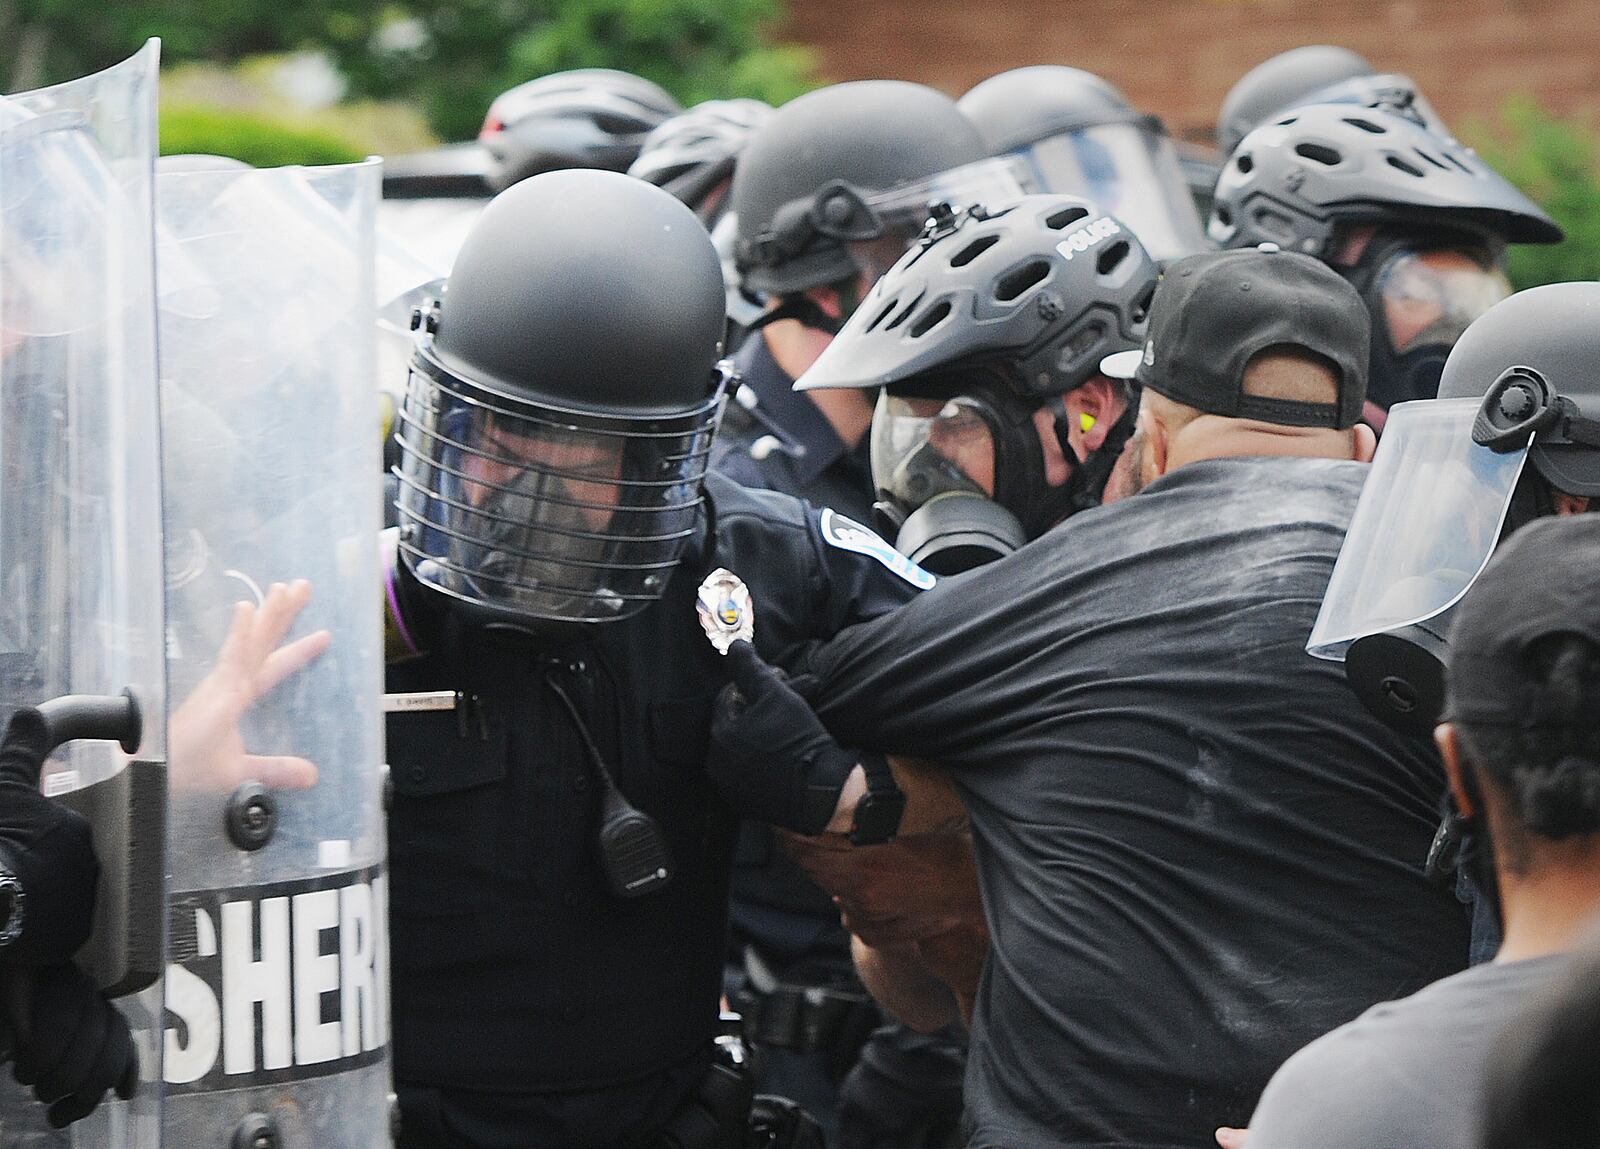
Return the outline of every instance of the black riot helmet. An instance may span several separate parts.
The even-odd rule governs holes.
[[[682,109],[675,99],[656,83],[623,71],[596,68],[571,70],[546,75],[509,89],[492,102],[478,137],[493,161],[488,182],[499,191],[533,174],[567,168],[596,168],[623,172],[634,161],[648,133]]]
[[[1224,247],[1247,247],[1267,242],[1315,256],[1335,267],[1362,295],[1373,321],[1369,397],[1379,407],[1434,395],[1448,351],[1470,323],[1511,291],[1502,269],[1505,243],[1551,243],[1561,239],[1560,227],[1473,152],[1390,104],[1328,103],[1295,108],[1250,133],[1238,146],[1219,177],[1209,234]]]
[[[976,125],[992,155],[1018,155],[1025,163],[1032,191],[1085,197],[1132,228],[1151,255],[1162,261],[1202,250],[1207,243],[1174,146],[1159,118],[1136,110],[1120,90],[1092,72],[1060,65],[1038,65],[1009,70],[981,82],[961,97],[957,107]]]
[[[1307,99],[1319,90],[1342,81],[1374,74],[1375,70],[1364,57],[1350,49],[1332,45],[1306,45],[1282,52],[1255,66],[1235,83],[1222,102],[1216,131],[1218,147],[1223,157],[1230,156],[1244,136],[1281,111],[1312,101]]]
[[[1355,689],[1383,718],[1423,733],[1437,721],[1441,701],[1443,647],[1455,606],[1504,538],[1529,521],[1555,513],[1555,492],[1600,499],[1600,282],[1540,286],[1511,296],[1474,321],[1450,352],[1436,400],[1399,404],[1393,409],[1308,646],[1312,654],[1342,660]]]
[[[980,553],[997,558],[1098,500],[1135,419],[1132,402],[1099,449],[1080,465],[1071,444],[1064,395],[1095,377],[1105,356],[1142,346],[1157,268],[1129,227],[1077,197],[1034,195],[989,210],[939,211],[918,243],[884,276],[815,364],[796,382],[797,389],[882,387],[871,438],[872,468],[885,528],[897,531],[897,546],[939,574],[965,568]],[[1064,483],[1050,484],[1035,417],[1042,407],[1050,411],[1061,453],[1073,469]]]
[[[571,170],[533,177],[499,195],[485,208],[458,256],[440,301],[422,314],[400,423],[400,549],[414,578],[480,617],[525,626],[530,622],[602,622],[629,617],[659,597],[700,520],[701,486],[725,380],[718,362],[724,321],[720,263],[705,230],[686,207],[658,188],[616,173]]]
[[[940,199],[968,204],[1022,191],[1009,164],[984,164],[987,153],[975,128],[947,96],[920,84],[886,80],[842,83],[807,93],[782,106],[752,139],[738,163],[731,191],[731,208],[739,223],[734,258],[745,290],[758,295],[784,296],[882,271],[919,232],[930,203]]]

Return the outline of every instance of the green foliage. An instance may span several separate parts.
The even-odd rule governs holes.
[[[422,99],[434,129],[449,140],[475,134],[492,99],[507,88],[544,74],[580,67],[611,67],[633,72],[659,83],[686,105],[715,97],[752,96],[779,103],[811,87],[812,58],[807,50],[795,46],[768,47],[761,38],[765,28],[783,14],[779,0],[523,0],[515,5],[486,0],[458,0],[455,4],[413,14],[424,32],[413,46],[339,59],[357,89],[379,96],[406,94]]]
[[[1509,251],[1509,274],[1516,289],[1554,282],[1600,278],[1600,142],[1590,121],[1578,118],[1560,118],[1551,114],[1531,96],[1521,95],[1508,99],[1493,123],[1474,122],[1464,134],[1488,163],[1542,206],[1566,232],[1565,242],[1550,246],[1514,246]]]
[[[547,72],[582,66],[616,67],[649,76],[687,103],[711,97],[749,95],[780,102],[810,86],[811,59],[803,48],[767,46],[763,33],[783,16],[781,0],[367,0],[44,0],[0,1],[0,90],[14,91],[89,73],[124,59],[150,35],[162,36],[164,64],[200,60],[229,64],[256,55],[309,50],[326,51],[350,82],[351,96],[407,99],[422,105],[435,132],[449,140],[475,135],[492,98],[504,89]]]
[[[292,164],[323,164],[352,162],[363,158],[362,150],[331,134],[299,127],[269,116],[230,109],[163,105],[160,114],[160,141],[162,154],[202,153],[233,157],[263,168]]]

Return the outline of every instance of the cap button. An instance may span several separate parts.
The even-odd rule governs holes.
[[[1267,253],[1277,253],[1281,251],[1280,247],[1277,243],[1269,241],[1259,243],[1257,248],[1260,252]]]

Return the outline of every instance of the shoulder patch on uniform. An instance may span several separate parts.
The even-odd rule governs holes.
[[[929,590],[938,582],[935,576],[895,549],[874,531],[828,508],[821,510],[820,527],[823,538],[831,546],[871,557],[904,580],[921,590]]]

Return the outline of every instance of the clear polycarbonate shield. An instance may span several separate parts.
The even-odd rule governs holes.
[[[1309,654],[1340,661],[1354,640],[1434,619],[1460,599],[1489,560],[1500,536],[1516,484],[1527,458],[1527,446],[1502,454],[1473,442],[1472,431],[1482,400],[1466,398],[1409,402],[1393,407],[1307,646]]]
[[[910,239],[920,232],[933,204],[946,203],[959,210],[978,205],[993,207],[1010,202],[1031,190],[1023,164],[1013,157],[999,157],[974,162],[949,169],[922,180],[904,184],[867,196],[866,201],[881,222],[886,233]]]
[[[874,483],[881,499],[893,501],[906,514],[939,495],[958,491],[986,495],[993,494],[996,449],[993,429],[981,404],[967,395],[947,399],[906,397],[882,392],[871,425],[870,457]]]
[[[1153,258],[1165,262],[1209,247],[1171,138],[1138,122],[1092,125],[1046,138],[1014,153],[1023,164],[1024,178],[1040,192],[1082,196],[1129,225]]]
[[[131,754],[112,741],[70,742],[46,763],[44,790],[90,816],[102,869],[94,932],[78,961],[101,985],[122,996],[149,984],[161,969],[165,712],[160,547],[161,533],[151,206],[158,48],[154,41],[128,60],[98,75],[0,99],[0,711],[74,694],[135,696],[142,728]],[[75,1144],[110,1149],[158,1144],[160,1091],[159,988],[119,1000],[140,1051],[141,1085],[131,1102],[106,1101],[70,1133]],[[0,1128],[21,1137],[46,1128],[43,1111],[5,1072]],[[135,797],[142,797],[155,822],[142,821]]]
[[[377,538],[381,476],[374,396],[376,162],[338,167],[164,173],[159,181],[162,429],[167,502],[172,881],[166,1004],[164,1131],[167,1145],[388,1146],[388,992],[382,800],[381,613]]]

